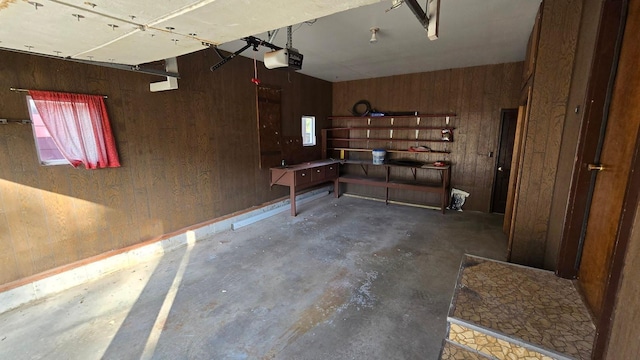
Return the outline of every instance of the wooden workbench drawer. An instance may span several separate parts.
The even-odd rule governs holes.
[[[303,170],[299,170],[295,171],[295,183],[296,185],[300,185],[308,183],[312,181],[312,171],[315,169],[301,169]]]
[[[312,181],[323,181],[325,178],[325,170],[326,166],[320,166],[322,167],[318,167],[310,169]]]
[[[325,178],[329,180],[331,180],[337,178],[339,174],[339,165],[337,164],[333,164],[329,165],[325,165]]]

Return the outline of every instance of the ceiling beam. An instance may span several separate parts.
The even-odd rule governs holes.
[[[425,12],[418,3],[417,0],[405,0],[405,2],[417,18],[421,24],[425,29],[425,31],[428,27],[429,21]],[[428,1],[427,4],[428,6]]]
[[[180,77],[179,73],[160,70],[151,68],[147,68],[139,65],[131,65],[115,63],[94,61],[79,59],[68,57],[64,57],[51,55],[19,50],[0,47],[0,50],[2,50],[24,54],[38,56],[48,58],[73,62],[84,64],[93,65],[116,69],[141,73],[151,75],[165,77],[171,77],[179,79]]]
[[[434,40],[438,39],[438,24],[439,18],[440,0],[426,0],[426,10],[422,9],[417,0],[405,0],[405,2],[414,14],[427,33],[430,40]]]

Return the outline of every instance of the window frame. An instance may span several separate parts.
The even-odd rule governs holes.
[[[39,139],[37,135],[37,131],[36,126],[44,128],[48,137],[53,143],[53,139],[44,125],[41,120],[39,122],[33,119],[35,114],[39,119],[40,116],[35,105],[33,98],[27,94],[26,99],[31,125],[36,151],[40,165],[45,166],[71,165],[69,161],[62,155],[62,153],[55,143],[54,144],[57,150],[61,157],[56,159],[50,160],[43,160],[43,149],[40,148]]]
[[[315,116],[309,115],[303,115],[301,118],[301,124],[302,144],[304,147],[317,146],[316,125],[316,120]],[[307,120],[311,120],[311,131],[309,132],[306,131],[307,124]],[[309,142],[305,142],[305,138],[308,133],[311,137]]]

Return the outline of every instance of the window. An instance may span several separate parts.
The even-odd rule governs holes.
[[[29,90],[28,105],[34,127],[34,135],[41,163],[46,165],[57,164],[62,164],[60,155],[72,166],[84,165],[86,169],[94,169],[120,166],[114,139],[109,122],[103,96]]]
[[[315,116],[302,116],[302,130],[303,146],[316,146],[315,123]]]
[[[32,125],[36,148],[39,158],[40,163],[43,165],[65,165],[69,164],[60,151],[54,141],[49,132],[44,124],[40,115],[31,96],[27,96],[28,108]]]

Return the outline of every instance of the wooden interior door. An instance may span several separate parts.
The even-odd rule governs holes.
[[[501,118],[501,127],[499,143],[492,196],[491,212],[504,214],[506,209],[510,175],[518,115],[518,109],[507,109],[502,111]]]
[[[636,64],[640,54],[640,44],[636,35],[640,33],[640,8],[639,1],[632,1],[627,19],[609,110],[600,144],[601,152],[597,151],[593,164],[582,164],[591,168],[593,181],[591,202],[589,206],[581,256],[579,255],[578,282],[592,311],[598,318],[603,310],[602,305],[607,287],[623,204],[632,167],[632,155],[635,150],[640,124],[640,71]],[[602,171],[597,167],[602,165]]]
[[[503,232],[508,236],[507,257],[507,261],[511,260],[512,247],[513,243],[514,229],[513,225],[516,216],[515,205],[517,203],[519,190],[522,178],[521,179],[522,170],[521,165],[523,161],[524,154],[523,149],[525,131],[528,127],[528,121],[529,117],[532,92],[532,87],[528,85],[527,92],[527,96],[524,105],[520,106],[518,110],[518,115],[512,160],[510,170],[510,176],[506,207],[503,224]]]

